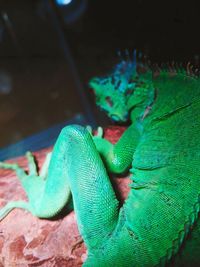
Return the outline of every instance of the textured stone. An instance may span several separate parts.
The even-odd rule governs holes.
[[[57,218],[52,220],[40,219],[35,217],[27,211],[19,209],[13,209],[0,223],[0,266],[9,267],[24,267],[28,266],[33,267],[39,266],[46,267],[50,267],[81,266],[87,255],[86,247],[85,246],[78,231],[75,215],[73,211],[68,214],[61,215]],[[19,181],[13,171],[0,169],[0,207],[4,206],[8,201],[15,200],[27,200],[26,195]],[[121,203],[125,200],[129,191],[128,184],[130,181],[128,177],[111,177],[112,182]],[[126,128],[121,127],[111,127],[105,130],[105,137],[112,142],[115,143]],[[50,148],[34,153],[37,160],[39,169],[41,168],[47,152],[51,150]],[[25,157],[21,157],[14,159],[8,161],[10,162],[16,162],[25,169],[27,169],[27,161]]]

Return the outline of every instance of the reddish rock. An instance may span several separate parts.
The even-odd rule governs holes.
[[[27,211],[19,209],[13,209],[0,223],[0,266],[9,267],[34,267],[38,266],[47,267],[61,267],[81,266],[87,255],[86,248],[78,231],[75,215],[73,211],[62,217],[53,220],[39,219],[35,217]],[[18,179],[12,171],[0,169],[0,206],[3,207],[8,201],[15,200],[26,200],[26,195]],[[128,183],[130,182],[129,177],[111,177],[112,182],[117,194],[118,199],[123,202],[129,191]],[[115,143],[121,135],[125,129],[124,127],[111,127],[105,130],[105,137],[113,143]],[[34,153],[37,160],[39,169],[41,168],[47,152],[51,150],[51,147]],[[21,157],[14,159],[8,161],[10,162],[16,162],[25,169],[27,169],[27,162],[25,157]]]

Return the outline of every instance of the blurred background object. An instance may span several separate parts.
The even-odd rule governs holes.
[[[71,3],[73,1],[71,0],[58,0],[55,2],[59,5],[67,5]]]
[[[78,18],[79,20],[82,14],[83,15],[87,8],[88,1],[86,0],[57,0],[55,1],[61,13],[62,13],[63,19],[66,24],[70,24],[75,22]]]
[[[198,36],[200,21],[198,2],[193,0],[186,3],[178,0],[170,1],[159,1],[129,0],[125,1],[87,0],[1,0],[0,5],[0,123],[1,127],[0,140],[0,145],[2,149],[11,144],[25,140],[30,136],[35,135],[55,126],[76,122],[77,116],[82,119],[77,121],[83,124],[102,125],[112,124],[110,120],[96,108],[93,95],[88,86],[88,82],[91,77],[102,75],[108,72],[119,59],[116,52],[136,49],[144,54],[154,62],[169,62],[175,60],[184,64],[190,61],[195,67],[199,67],[200,43]],[[45,140],[53,144],[53,138],[48,138],[48,131]],[[37,149],[38,143],[31,139]],[[41,144],[45,139],[40,139]],[[29,143],[31,149],[34,147]]]
[[[3,71],[0,70],[0,94],[9,94],[11,92],[12,88],[11,76],[7,73]]]

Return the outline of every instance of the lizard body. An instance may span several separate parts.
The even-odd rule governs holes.
[[[115,121],[126,121],[130,118],[131,124],[117,143],[113,145],[99,135],[93,137],[88,129],[75,125],[65,127],[58,138],[51,157],[50,166],[48,161],[44,168],[48,170],[46,179],[37,173],[31,154],[27,155],[29,162],[30,172],[28,178],[24,171],[16,165],[1,163],[1,168],[11,168],[16,171],[29,198],[29,202],[10,202],[0,212],[1,219],[14,207],[26,208],[38,217],[45,218],[51,217],[58,213],[69,200],[71,191],[79,229],[88,250],[88,257],[83,266],[116,266],[120,267],[165,265],[180,249],[191,228],[197,223],[196,233],[200,232],[198,220],[200,204],[200,144],[199,140],[200,120],[200,92],[199,79],[187,74],[184,70],[178,71],[161,70],[154,76],[149,69],[140,72],[137,68],[136,61],[126,60],[118,64],[111,74],[105,77],[95,78],[89,82],[95,93],[97,104]],[[120,208],[108,176],[109,172],[122,173],[128,170],[133,174],[130,193],[124,205]],[[199,247],[198,238],[194,243]]]

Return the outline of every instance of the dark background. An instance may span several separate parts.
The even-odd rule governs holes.
[[[200,21],[198,1],[160,1],[128,0],[124,1],[110,0],[86,0],[85,10],[78,18],[69,23],[69,19],[79,8],[79,1],[74,0],[73,7],[70,11],[56,5],[55,1],[8,0],[2,1],[0,3],[0,22],[0,147],[2,147],[45,129],[52,125],[71,119],[77,114],[83,114],[89,123],[94,124],[106,125],[111,122],[95,108],[93,96],[88,87],[88,80],[93,76],[105,74],[118,61],[117,52],[136,49],[149,56],[152,62],[169,62],[174,60],[185,63],[191,61],[195,66],[199,66],[200,44],[199,38],[200,32]],[[9,89],[5,92],[9,82],[4,77],[9,77],[10,85]]]

